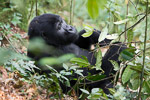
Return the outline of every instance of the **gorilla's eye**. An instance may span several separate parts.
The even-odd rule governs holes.
[[[58,30],[62,29],[61,28],[61,23],[59,23],[57,27]]]

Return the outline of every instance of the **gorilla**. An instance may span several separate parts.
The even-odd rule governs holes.
[[[90,48],[92,44],[94,44],[98,43],[98,39],[101,32],[95,29],[92,35],[88,37],[82,37],[82,33],[83,34],[87,31],[83,30],[82,30],[78,33],[75,27],[72,26],[67,24],[66,23],[59,15],[51,14],[44,14],[34,18],[31,22],[29,26],[28,32],[29,38],[29,42],[34,38],[39,37],[43,39],[47,45],[51,46],[51,47],[55,48],[56,52],[53,54],[49,52],[44,52],[44,51],[40,54],[37,55],[32,52],[33,51],[28,50],[28,56],[32,58],[36,61],[39,61],[41,58],[46,57],[58,57],[64,54],[72,53],[73,54],[77,57],[85,56],[88,60],[91,65],[95,65],[96,61],[96,58],[94,57],[94,53],[90,51]],[[106,77],[109,77],[111,73],[113,70],[113,66],[109,60],[114,60],[118,62],[119,65],[120,61],[118,59],[120,52],[124,50],[127,47],[123,46],[119,46],[115,44],[120,44],[120,42],[117,42],[113,44],[115,45],[110,46],[109,50],[106,53],[102,60],[102,63],[101,68],[104,70]],[[105,93],[109,93],[108,89],[106,87],[111,81],[110,79],[90,84],[88,84],[89,89],[96,88],[96,87],[101,88],[103,89]],[[84,67],[83,70],[83,75],[86,76],[90,73],[93,75],[98,73],[101,72],[94,69],[89,69]],[[104,46],[110,43],[112,41],[108,39],[106,39],[99,43],[100,47]],[[45,71],[49,69],[45,69],[41,71]],[[43,68],[41,67],[40,67],[41,69]]]

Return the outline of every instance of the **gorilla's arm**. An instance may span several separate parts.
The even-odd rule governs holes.
[[[127,46],[126,45],[121,43],[122,42],[116,42],[112,44],[109,48],[105,54],[105,55],[102,60],[102,64],[101,67],[104,71],[106,73],[103,73],[107,76],[108,76],[112,73],[115,73],[114,69],[113,71],[114,68],[111,62],[109,61],[111,60],[116,61],[120,66],[119,56],[121,52],[127,48]]]
[[[75,44],[79,46],[81,48],[88,49],[89,50],[91,45],[94,44],[98,43],[98,39],[100,34],[101,34],[101,31],[94,29],[94,30],[91,36],[87,37],[84,37],[81,35],[87,32],[85,30],[81,30],[78,34],[79,34],[79,38],[75,41]],[[112,40],[106,39],[99,43],[101,45],[99,46],[104,46],[108,45],[111,41]]]

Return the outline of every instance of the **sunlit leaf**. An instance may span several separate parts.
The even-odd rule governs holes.
[[[90,95],[87,97],[89,100],[96,100],[100,98],[101,97],[105,98],[107,100],[108,99],[106,95],[101,88],[93,88]]]
[[[107,35],[106,38],[109,39],[117,39],[119,35],[117,34],[110,34],[112,35]]]
[[[113,60],[110,60],[110,62],[111,62],[113,66],[115,71],[118,71],[119,70],[119,66],[117,62]]]
[[[102,62],[102,53],[100,49],[99,47],[96,59],[96,70],[102,70],[100,66],[101,66]]]
[[[84,30],[85,28],[86,33],[82,34],[83,37],[87,37],[91,36],[94,30],[95,29],[91,26],[83,24]]]
[[[64,66],[65,70],[68,70],[70,68],[65,64],[63,62],[63,68]]]
[[[96,19],[98,17],[99,13],[99,6],[97,2],[97,0],[88,0],[87,2],[87,6],[88,14],[89,14],[91,18]]]
[[[99,8],[104,9],[106,4],[107,4],[107,0],[97,0],[97,1]]]
[[[108,33],[108,28],[106,26],[102,31],[100,35],[98,40],[99,42],[103,41],[106,37]]]
[[[114,22],[114,24],[119,25],[119,24],[123,24],[129,21],[129,19],[125,19],[120,21]]]
[[[79,69],[75,71],[75,73],[81,76],[83,76],[82,72],[83,74],[83,70],[79,70]]]
[[[88,91],[84,89],[80,89],[83,93],[90,94]]]

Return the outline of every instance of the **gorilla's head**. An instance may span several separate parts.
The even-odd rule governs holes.
[[[58,46],[62,45],[66,45],[75,41],[78,37],[76,29],[72,26],[67,24],[66,23],[60,16],[52,14],[45,14],[38,16],[33,19],[30,24],[28,34],[30,39],[36,37],[42,37],[45,41],[47,43],[50,45]]]

